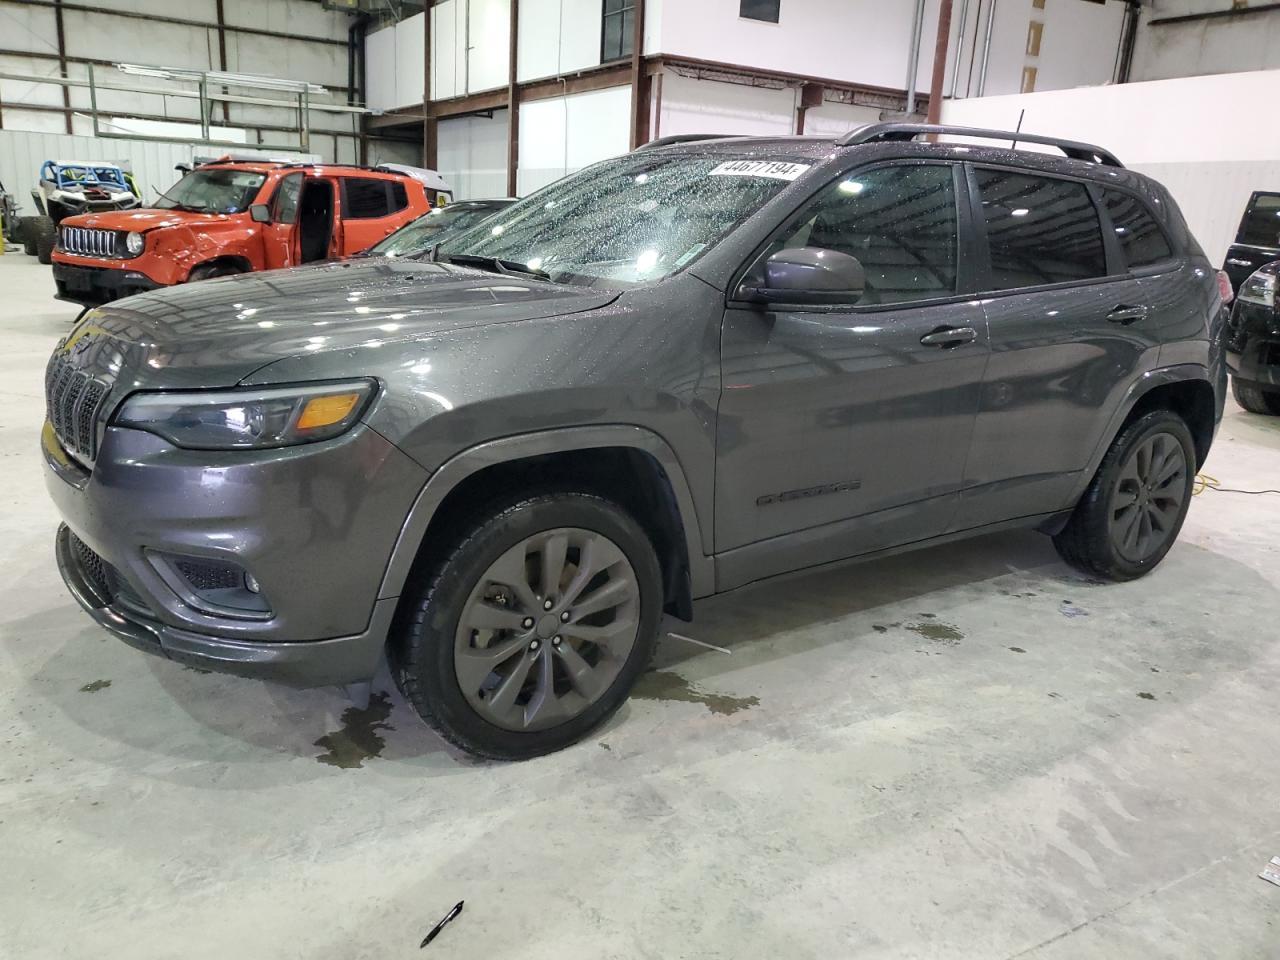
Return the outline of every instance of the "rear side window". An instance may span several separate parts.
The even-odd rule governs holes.
[[[342,181],[342,191],[343,219],[369,219],[385,217],[391,212],[386,181],[380,179],[345,177]]]
[[[1108,275],[1100,218],[1086,187],[1082,183],[981,168],[976,171],[990,252],[991,288],[1007,289],[1086,280]]]
[[[1172,259],[1173,251],[1163,231],[1143,202],[1136,197],[1107,189],[1105,193],[1105,200],[1115,233],[1120,242],[1127,265],[1131,269],[1154,265]]]
[[[1241,225],[1237,239],[1238,243],[1267,247],[1280,247],[1280,193],[1256,193],[1252,200]]]
[[[397,181],[389,183],[390,199],[390,208],[389,212],[394,213],[404,209],[409,205],[406,188],[403,183]]]
[[[852,173],[824,189],[794,216],[766,251],[764,257],[786,248],[813,247],[834,250],[856,257],[864,267],[866,286],[860,305],[897,303],[950,296],[956,292],[958,233],[956,199],[952,168],[943,164],[890,166]]]

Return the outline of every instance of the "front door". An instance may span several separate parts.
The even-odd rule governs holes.
[[[271,220],[262,226],[264,246],[264,259],[267,270],[291,266],[299,262],[297,228],[297,215],[298,203],[305,174],[297,171],[280,179],[270,204]]]
[[[985,325],[980,306],[957,295],[963,288],[957,200],[963,189],[956,167],[943,163],[901,163],[848,173],[822,189],[783,226],[745,275],[751,278],[770,254],[789,247],[817,247],[856,256],[865,269],[866,289],[858,301],[836,307],[730,304],[722,331],[722,391],[718,420],[715,525],[716,552],[755,553],[750,570],[729,580],[767,575],[793,566],[867,552],[943,532],[953,512],[969,444],[987,352]]]
[[[983,302],[990,332],[991,352],[956,529],[1056,511],[1067,507],[1125,394],[1142,370],[1156,366],[1159,348],[1158,326],[1169,320],[1169,311],[1153,296],[1158,284],[1144,276],[1178,268],[1166,237],[1138,197],[1076,181],[1005,169],[980,167],[973,169],[972,191],[980,200],[977,230],[984,262]]]

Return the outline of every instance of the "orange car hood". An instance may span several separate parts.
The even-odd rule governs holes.
[[[155,209],[137,209],[129,211],[111,211],[78,215],[61,220],[62,226],[141,232],[163,227],[184,226],[195,229],[208,229],[235,222],[231,215],[194,213],[188,211]]]

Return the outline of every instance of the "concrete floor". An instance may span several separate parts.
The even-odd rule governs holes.
[[[50,553],[56,515],[45,497],[37,451],[44,361],[76,310],[51,300],[49,270],[14,252],[0,259],[0,558],[0,956],[49,958],[414,957],[422,935],[459,899],[466,910],[432,946],[430,955],[560,960],[616,958],[1010,957],[1273,958],[1280,956],[1280,890],[1256,876],[1280,845],[1280,644],[1280,499],[1211,492],[1196,499],[1181,542],[1154,575],[1127,586],[1093,585],[1064,566],[1039,534],[1005,535],[754,588],[701,604],[693,636],[732,649],[728,656],[669,641],[635,699],[595,738],[552,757],[516,765],[479,764],[448,753],[393,691],[354,712],[335,690],[295,691],[194,671],[134,652],[89,623],[63,590]],[[1232,488],[1276,487],[1280,473],[1280,423],[1231,408],[1207,470]]]

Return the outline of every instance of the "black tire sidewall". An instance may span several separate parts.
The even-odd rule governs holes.
[[[638,524],[613,502],[586,493],[550,493],[498,508],[464,537],[412,600],[412,614],[406,620],[393,661],[401,690],[427,722],[454,744],[479,755],[497,759],[524,759],[559,750],[573,743],[607,720],[625,702],[632,686],[647,667],[656,645],[662,610],[662,574],[653,546]],[[626,663],[606,693],[578,717],[548,730],[525,732],[508,731],[489,722],[475,711],[458,686],[454,665],[455,632],[464,606],[478,579],[501,554],[529,536],[558,527],[578,527],[598,532],[613,541],[625,553],[636,575],[640,593],[640,623],[636,642]]]
[[[1159,564],[1177,540],[1189,509],[1193,491],[1197,459],[1192,435],[1182,418],[1167,410],[1158,410],[1147,414],[1130,424],[1115,441],[1105,457],[1085,500],[1086,516],[1081,518],[1086,524],[1086,536],[1093,549],[1102,555],[1093,558],[1115,580],[1131,580],[1143,576]],[[1157,433],[1167,433],[1176,439],[1182,448],[1186,464],[1186,475],[1183,506],[1172,533],[1156,553],[1140,562],[1129,561],[1118,553],[1111,542],[1111,505],[1118,475],[1137,446]]]

